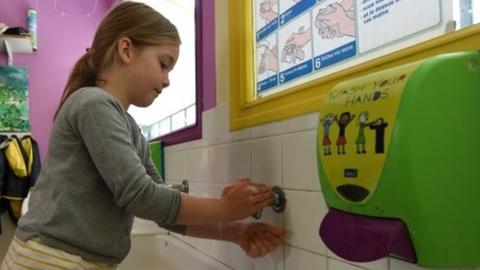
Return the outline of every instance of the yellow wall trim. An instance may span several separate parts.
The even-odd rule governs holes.
[[[301,115],[308,112],[317,111],[326,93],[341,81],[357,77],[391,67],[420,60],[435,55],[457,51],[478,50],[480,46],[480,25],[474,25],[395,52],[390,54],[334,73],[261,99],[255,101],[254,68],[254,36],[251,16],[252,12],[252,1],[229,1],[230,29],[229,37],[230,60],[230,130],[236,130]]]

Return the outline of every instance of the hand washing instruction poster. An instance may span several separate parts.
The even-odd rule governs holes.
[[[440,23],[441,19],[440,12],[440,5],[438,0],[381,0],[358,0],[356,5],[358,11],[358,18],[357,22],[359,41],[359,52],[364,53],[376,48],[413,34],[436,25]],[[383,3],[381,5],[377,4],[379,2]]]
[[[318,77],[319,73],[326,68],[360,56],[380,47],[424,30],[440,23],[440,0],[434,0],[286,0],[254,0],[255,51],[256,93],[260,94],[287,86],[294,86],[297,79],[312,76]]]

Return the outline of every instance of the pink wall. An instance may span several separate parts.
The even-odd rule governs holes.
[[[0,22],[4,22],[10,26],[22,26],[27,29],[27,10],[31,5],[38,10],[38,51],[32,54],[14,54],[14,65],[27,66],[29,70],[30,117],[32,128],[32,134],[39,144],[42,157],[46,154],[54,112],[57,106],[69,73],[75,62],[85,51],[90,44],[97,25],[105,13],[111,6],[114,0],[99,0],[95,12],[88,16],[79,15],[87,13],[94,6],[95,0],[0,0]],[[6,64],[6,58],[3,53],[0,57],[0,64]],[[80,14],[78,15],[61,15],[59,9],[70,14]]]

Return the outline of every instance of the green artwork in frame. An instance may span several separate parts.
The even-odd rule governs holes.
[[[7,132],[26,132],[30,131],[30,126],[28,110],[28,70],[26,67],[8,66],[0,66],[0,131]]]

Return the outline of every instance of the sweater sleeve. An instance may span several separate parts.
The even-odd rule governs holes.
[[[130,213],[141,218],[152,220],[160,224],[175,224],[180,207],[181,200],[180,193],[165,186],[155,183],[138,156],[131,139],[126,117],[126,113],[118,102],[106,93],[103,93],[77,100],[69,116],[73,129],[82,140],[89,154],[99,173],[112,193],[116,204]]]

